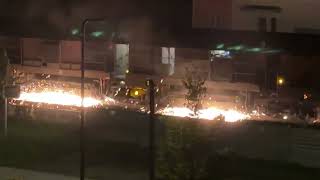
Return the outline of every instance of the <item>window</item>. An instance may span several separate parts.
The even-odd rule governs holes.
[[[169,75],[170,75],[174,74],[175,60],[175,48],[169,47],[171,48],[167,47],[162,47],[162,64],[166,64],[170,65],[169,71]]]
[[[276,32],[277,30],[277,19],[275,18],[271,18],[271,32]]]
[[[258,31],[261,32],[266,32],[267,30],[267,22],[266,18],[259,18],[258,23]]]

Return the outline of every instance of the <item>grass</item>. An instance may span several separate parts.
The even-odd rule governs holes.
[[[9,118],[8,138],[0,134],[0,166],[34,170],[40,171],[57,173],[74,176],[78,176],[79,172],[80,157],[79,146],[79,122],[63,123],[50,123],[46,121],[25,119]],[[86,145],[86,158],[87,176],[102,179],[110,178],[107,172],[118,172],[118,174],[135,174],[139,177],[144,175],[145,169],[146,156],[145,149],[135,144],[124,142],[115,142],[94,136],[91,136],[88,132]],[[93,131],[89,126],[87,132]]]
[[[315,180],[320,178],[320,174],[318,169],[306,168],[296,164],[289,164],[285,162],[281,162],[269,161],[254,159],[249,159],[233,155],[227,156],[215,156],[209,160],[208,170],[209,174],[209,178],[219,180],[229,179],[236,180],[253,180],[257,179],[266,180],[281,180],[285,179],[298,180],[305,180],[303,179],[311,180]]]
[[[116,111],[109,110],[104,112],[99,112],[99,115],[95,114],[89,114],[87,120],[86,135],[86,176],[98,180],[108,179],[131,180],[140,180],[147,179],[147,150],[138,143],[147,141],[148,130],[148,121],[139,121],[147,117],[132,114],[132,112]],[[76,176],[79,176],[80,151],[79,153],[79,121],[76,120],[59,122],[52,118],[47,121],[40,119],[35,119],[11,117],[9,120],[9,133],[7,138],[0,134],[0,166],[11,167]],[[229,156],[214,156],[209,159],[208,170],[208,179],[227,180],[280,179],[320,179],[319,173],[314,169],[310,169],[295,165],[280,162],[257,160],[253,160],[231,155]],[[2,132],[2,121],[0,124],[0,132]]]

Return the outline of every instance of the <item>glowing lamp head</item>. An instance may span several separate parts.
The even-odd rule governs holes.
[[[120,81],[120,85],[122,85],[122,86],[126,84],[126,82],[124,81]]]
[[[277,84],[279,85],[283,85],[285,82],[284,78],[280,77],[278,77]]]
[[[138,96],[139,95],[139,91],[136,90],[134,93],[135,96]]]

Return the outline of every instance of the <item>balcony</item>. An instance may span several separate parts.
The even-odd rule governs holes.
[[[282,10],[282,8],[277,6],[273,6],[261,5],[246,5],[242,7],[241,6],[241,10],[248,11],[258,11],[256,10],[263,11],[268,11],[280,13]]]
[[[270,0],[266,1],[262,0],[257,1],[255,0],[247,0],[246,3],[245,1],[241,7],[241,10],[248,11],[267,11],[280,13],[282,10],[282,9],[279,2],[275,0],[271,1]]]

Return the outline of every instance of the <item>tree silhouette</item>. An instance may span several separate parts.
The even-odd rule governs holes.
[[[182,82],[184,86],[187,90],[187,93],[185,97],[186,101],[187,101],[186,104],[187,107],[193,110],[195,116],[196,115],[197,115],[202,106],[202,98],[205,96],[207,88],[205,86],[206,77],[197,69],[193,67],[191,68],[186,68],[186,72],[184,80]]]

